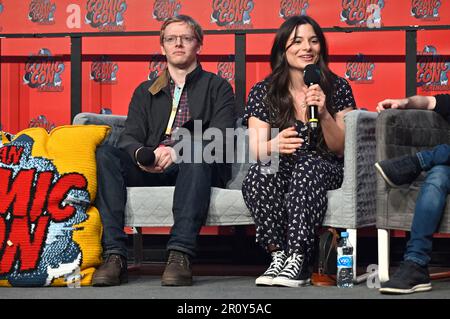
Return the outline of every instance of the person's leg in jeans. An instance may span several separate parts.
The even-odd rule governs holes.
[[[428,265],[432,248],[432,237],[438,228],[450,189],[450,166],[444,165],[439,165],[432,167],[429,171],[425,180],[421,187],[416,201],[410,239],[407,244],[407,248],[404,259],[413,261],[422,266]],[[434,163],[432,158],[426,157],[425,161],[428,165],[432,164],[437,163],[437,160],[444,160],[437,155]]]
[[[434,165],[449,165],[450,161],[450,145],[445,144],[441,144],[432,149],[419,152],[413,155],[407,155],[383,160],[379,162],[375,163],[375,167],[387,183],[392,187],[397,187],[401,185],[408,184],[412,182],[419,176],[421,172],[431,169]]]
[[[422,185],[417,198],[411,230],[411,237],[407,244],[407,248],[404,256],[404,260],[410,260],[422,266],[427,266],[429,262],[432,249],[432,236],[436,231],[446,204],[446,199],[450,189],[450,149],[450,145],[445,144],[441,144],[430,150],[421,151],[416,154],[422,169],[428,171],[426,179]]]
[[[173,207],[174,224],[171,230],[171,236],[167,246],[167,250],[177,250],[185,253],[191,256],[195,256],[195,251],[198,234],[207,217],[208,210],[210,201],[211,187],[212,164],[200,163],[179,163],[179,171],[175,187]]]
[[[404,182],[412,182],[421,171],[428,171],[426,178],[421,187],[416,201],[410,239],[407,244],[403,262],[388,282],[382,284],[381,293],[400,294],[413,293],[419,291],[427,291],[432,289],[428,269],[432,247],[432,236],[436,231],[442,216],[450,189],[450,146],[446,144],[436,146],[432,149],[419,152],[412,156],[405,156],[398,159],[392,159],[380,162],[377,168],[388,183],[392,185],[392,181],[398,185]]]
[[[196,255],[197,238],[201,228],[206,220],[209,207],[211,191],[211,186],[215,186],[213,181],[217,175],[216,170],[216,164],[198,163],[180,163],[175,189],[173,207],[174,224],[171,230],[170,238],[167,245],[167,249],[169,253],[167,264],[160,283],[164,286],[187,286],[192,285],[192,272],[190,264],[190,258]]]
[[[388,282],[382,284],[381,293],[398,294],[406,294],[421,291],[427,291],[432,289],[428,269],[428,265],[432,248],[432,237],[437,229],[443,213],[447,197],[450,191],[450,166],[444,165],[437,165],[430,169],[425,180],[420,189],[416,202],[411,230],[411,236],[408,242],[403,262]],[[426,159],[428,165],[431,165],[431,157]]]
[[[124,227],[125,223],[124,218],[127,195],[126,190],[126,186],[148,186],[171,185],[175,183],[177,171],[177,165],[170,166],[164,173],[158,174],[147,173],[140,170],[132,161],[128,154],[115,147],[108,145],[103,145],[97,149],[96,157],[97,161],[97,181],[98,185],[97,196],[95,204],[101,216],[103,227],[102,243],[106,260],[104,264],[95,272],[93,280],[93,284],[97,286],[104,286],[117,285],[126,281],[126,269],[127,249],[126,244],[127,236],[124,231]]]
[[[446,144],[440,144],[432,149],[419,152],[416,155],[419,160],[421,168],[426,171],[437,165],[450,165],[450,145]]]

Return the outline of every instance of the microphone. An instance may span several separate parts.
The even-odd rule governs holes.
[[[155,155],[151,148],[147,147],[143,147],[138,151],[136,155],[136,159],[138,163],[139,164],[143,166],[151,166],[154,164],[155,160]]]
[[[309,87],[312,85],[316,84],[320,84],[321,75],[320,70],[320,68],[315,64],[310,64],[305,67],[304,72],[304,80],[305,84]],[[317,128],[318,126],[319,119],[318,114],[318,106],[316,105],[308,105],[309,111],[309,119],[308,121],[311,128]]]

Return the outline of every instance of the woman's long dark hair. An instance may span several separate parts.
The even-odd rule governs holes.
[[[282,130],[293,125],[295,121],[295,110],[292,96],[289,91],[290,83],[290,78],[289,65],[286,56],[286,45],[291,34],[295,29],[295,34],[300,25],[307,24],[311,25],[320,43],[320,50],[319,59],[316,64],[320,67],[321,73],[321,81],[320,85],[326,96],[326,107],[333,117],[335,113],[331,106],[331,100],[334,89],[333,84],[337,76],[328,68],[328,51],[326,41],[322,30],[316,21],[307,16],[293,16],[284,22],[278,30],[272,47],[270,59],[272,72],[268,77],[268,90],[266,99],[269,109],[271,125]],[[322,140],[322,134],[320,130],[319,136],[319,140]]]

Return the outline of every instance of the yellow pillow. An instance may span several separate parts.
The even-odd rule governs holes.
[[[18,133],[11,142],[3,143],[0,148],[0,286],[57,286],[90,285],[93,273],[101,261],[102,249],[101,245],[102,227],[99,212],[92,204],[95,199],[97,186],[95,152],[97,147],[109,133],[110,128],[106,126],[87,125],[69,126],[56,127],[49,134],[44,128],[29,128]]]

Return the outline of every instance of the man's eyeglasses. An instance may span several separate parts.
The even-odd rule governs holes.
[[[171,45],[177,43],[177,39],[180,38],[181,42],[185,44],[189,44],[193,43],[196,38],[194,36],[184,35],[177,36],[175,35],[171,35],[163,37],[164,42],[167,44]]]

